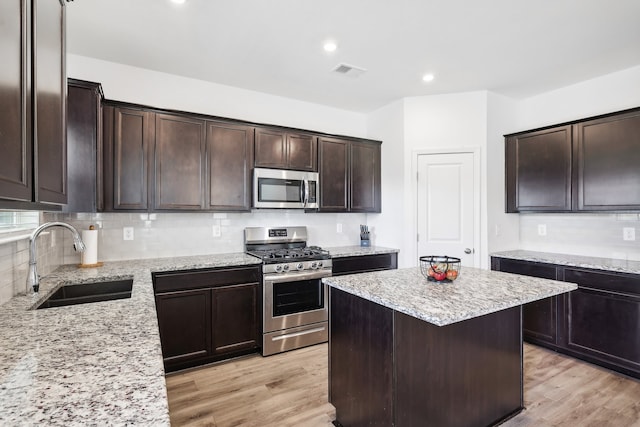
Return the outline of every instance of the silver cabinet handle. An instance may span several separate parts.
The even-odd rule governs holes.
[[[470,254],[474,251],[470,248],[465,248],[464,253],[466,254]]]

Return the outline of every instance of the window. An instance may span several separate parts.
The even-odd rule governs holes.
[[[7,233],[17,231],[21,231],[30,230],[38,227],[39,223],[39,212],[19,211],[14,212],[10,211],[0,211],[0,233]]]

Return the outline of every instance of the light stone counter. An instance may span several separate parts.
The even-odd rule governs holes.
[[[495,312],[577,289],[575,284],[493,271],[463,267],[460,275],[453,283],[443,283],[429,282],[421,273],[419,267],[333,277],[322,279],[328,285],[438,326],[443,326]]]
[[[70,265],[62,267],[41,280],[41,290],[39,296],[17,296],[0,307],[0,425],[22,426],[43,425],[51,426],[130,425],[170,426],[165,380],[152,283],[151,272],[184,270],[217,267],[261,264],[261,260],[241,253],[216,255],[110,262],[99,268],[82,269]],[[37,310],[31,310],[60,286],[67,283],[83,283],[133,277],[132,297],[127,299]]]
[[[400,251],[397,249],[389,248],[377,246],[363,247],[356,245],[351,246],[329,247],[323,249],[328,250],[332,258],[369,255],[391,253],[397,253]]]
[[[582,256],[521,250],[508,251],[492,253],[491,256],[494,257],[519,260],[542,263],[546,263],[573,267],[586,268],[625,273],[640,274],[640,261],[636,261],[617,259]]]

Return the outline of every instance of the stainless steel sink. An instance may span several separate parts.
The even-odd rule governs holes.
[[[130,298],[131,296],[133,280],[130,279],[112,281],[65,285],[57,290],[42,303],[36,309],[41,309],[96,302]]]

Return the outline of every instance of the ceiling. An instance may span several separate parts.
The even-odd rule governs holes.
[[[517,98],[523,98],[640,64],[640,1],[636,0],[330,0],[188,0],[181,6],[165,0],[76,0],[67,4],[67,46],[70,53],[360,112],[369,112],[402,97],[481,90],[487,90]],[[358,78],[331,72],[341,62],[366,69]],[[332,54],[323,51],[323,42],[333,39],[339,47]],[[434,73],[435,79],[427,84],[421,80],[424,73]]]

